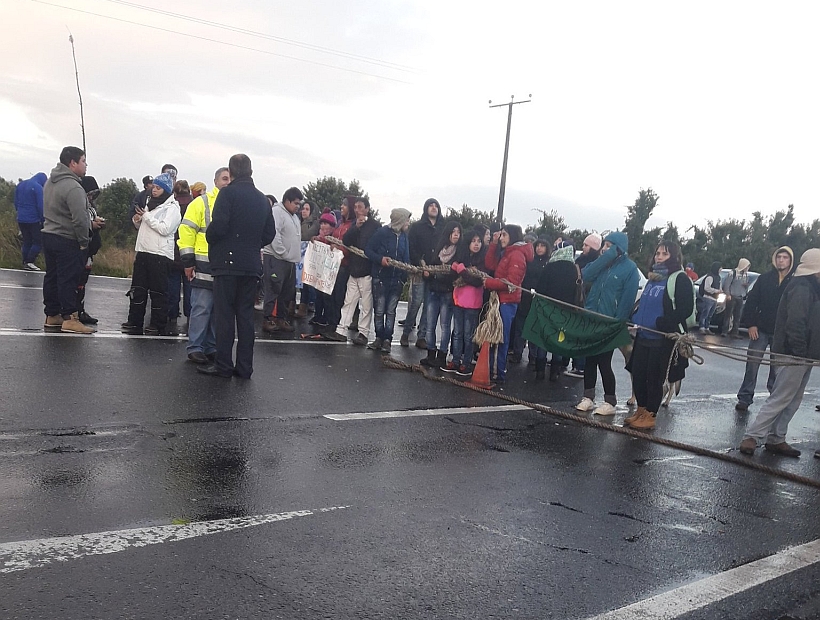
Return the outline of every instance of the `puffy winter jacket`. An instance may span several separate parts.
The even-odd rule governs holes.
[[[520,286],[526,273],[527,263],[533,260],[534,252],[532,244],[519,242],[508,246],[502,250],[498,243],[491,243],[485,258],[485,268],[494,271],[495,277],[486,279],[484,285],[486,289],[498,291],[500,303],[519,303],[521,299],[521,290],[517,288],[510,292],[508,285],[500,280],[506,280],[515,285]]]
[[[42,223],[44,218],[43,213],[43,190],[47,177],[45,173],[40,172],[36,174],[28,180],[21,181],[16,187],[14,199],[14,204],[17,214],[17,221],[20,223]]]
[[[180,207],[172,193],[165,202],[151,211],[145,211],[139,223],[135,251],[165,256],[170,260],[174,260],[174,236],[181,221]]]
[[[627,234],[620,232],[612,232],[604,240],[612,243],[611,247],[583,269],[582,274],[584,283],[593,283],[586,298],[585,308],[624,321],[630,317],[635,302],[639,284],[637,265],[627,257],[628,243]]]

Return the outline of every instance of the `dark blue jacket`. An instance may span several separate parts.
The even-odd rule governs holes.
[[[251,275],[262,276],[260,249],[271,242],[275,235],[275,227],[271,208],[266,196],[255,187],[251,177],[237,178],[220,191],[215,202],[212,220],[206,232],[211,270],[214,275]]]
[[[409,245],[407,235],[404,231],[398,235],[390,226],[386,225],[377,230],[369,240],[365,249],[365,254],[372,263],[372,269],[371,274],[373,279],[385,282],[398,281],[402,282],[406,281],[407,272],[393,267],[383,267],[381,263],[383,257],[388,257],[402,262],[409,263]]]
[[[15,192],[14,203],[17,214],[17,221],[21,223],[37,223],[42,224],[44,220],[43,211],[43,187],[47,179],[46,173],[36,173],[32,178],[20,182],[17,186]]]

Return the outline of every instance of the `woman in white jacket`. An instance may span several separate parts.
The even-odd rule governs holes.
[[[144,210],[138,208],[132,220],[138,232],[135,248],[136,252],[131,287],[127,294],[130,298],[128,321],[122,324],[122,332],[134,335],[142,334],[149,292],[151,299],[151,315],[149,325],[144,331],[147,335],[165,335],[168,318],[168,277],[174,256],[174,235],[181,221],[180,208],[173,194],[173,179],[169,174],[164,173],[154,178],[150,197]]]

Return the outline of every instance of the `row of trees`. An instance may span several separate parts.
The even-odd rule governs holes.
[[[672,221],[665,226],[646,229],[646,225],[658,205],[659,196],[650,188],[640,190],[634,203],[625,207],[627,213],[622,229],[629,236],[629,255],[643,269],[649,264],[658,241],[662,239],[674,241],[681,245],[685,260],[694,264],[696,271],[704,274],[714,260],[726,267],[734,267],[741,256],[750,259],[753,270],[763,272],[769,268],[772,253],[782,245],[790,246],[798,258],[808,247],[820,247],[820,218],[807,225],[795,222],[793,204],[768,216],[755,211],[748,220],[733,219],[710,221],[704,226],[691,226],[683,236]],[[98,211],[109,223],[103,231],[103,245],[132,250],[137,233],[128,218],[129,206],[138,189],[133,179],[118,178],[105,185],[97,201]],[[15,183],[0,178],[0,266],[17,266],[19,254],[13,203]],[[357,179],[347,182],[334,177],[322,177],[302,188],[306,198],[317,203],[322,208],[337,209],[346,196],[368,196]],[[526,226],[525,231],[553,240],[559,237],[573,239],[577,248],[591,231],[586,229],[570,229],[563,216],[554,210],[539,210],[540,214],[537,223]],[[489,226],[495,219],[495,212],[476,209],[464,204],[459,208],[446,208],[445,218],[458,220],[466,230],[480,224]],[[374,214],[378,220],[378,210],[374,209]]]

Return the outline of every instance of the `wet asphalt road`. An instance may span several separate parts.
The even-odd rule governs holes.
[[[42,335],[41,274],[0,270],[0,618],[585,618],[619,608],[820,537],[819,491],[735,465],[554,418],[529,410],[499,410],[500,400],[382,366],[377,354],[351,345],[258,339],[252,381],[214,379],[199,375],[185,360],[185,339],[120,336],[118,326],[125,318],[127,281],[94,277],[88,289],[88,310],[102,320],[95,336]],[[743,416],[732,409],[743,367],[710,355],[705,366],[690,368],[681,396],[663,414],[654,434],[720,451],[733,449],[764,396]],[[820,567],[811,565],[681,618],[808,618],[820,613]],[[771,456],[761,450],[753,459],[820,480],[819,423],[820,373],[815,373],[788,439],[805,452],[799,461]],[[45,542],[39,550],[28,543],[9,565],[10,543],[203,521],[215,522],[219,532],[164,543],[138,532],[82,543],[77,558]],[[511,369],[506,392],[568,411],[580,397],[582,381],[563,377],[558,384],[535,383],[523,363]],[[324,415],[472,406],[470,413],[363,419],[328,419]],[[422,352],[394,344],[394,357],[416,363]],[[630,396],[625,372],[618,369],[620,402]],[[231,518],[252,518],[248,527],[232,529]],[[615,424],[629,411],[621,404]]]

